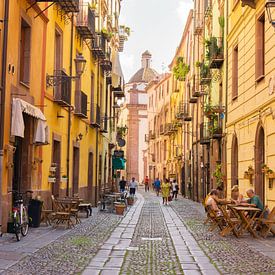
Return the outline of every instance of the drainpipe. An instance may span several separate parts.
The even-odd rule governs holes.
[[[4,147],[4,133],[5,125],[4,127],[5,119],[5,110],[6,82],[6,78],[7,56],[8,34],[8,30],[9,8],[9,0],[5,0],[4,20],[3,21],[4,25],[3,40],[2,63],[1,82],[1,88],[0,86],[1,94],[1,100],[0,109],[1,107],[0,115],[1,113],[0,123],[1,127],[0,128],[0,226],[2,222],[2,195],[3,173],[3,169]]]
[[[66,196],[69,196],[69,191],[70,173],[70,149],[71,135],[70,137],[71,131],[71,106],[69,106],[68,109],[68,122],[67,141],[67,177]],[[72,75],[72,71],[73,53],[73,30],[74,14],[72,14],[71,21],[71,28],[70,47],[70,63],[69,72],[70,78]],[[70,85],[71,93],[71,97],[72,95],[72,85]]]

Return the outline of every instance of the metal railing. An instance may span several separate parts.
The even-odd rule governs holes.
[[[79,8],[79,13],[77,14],[76,23],[76,27],[79,33],[84,39],[86,38],[90,39],[95,37],[95,14],[88,3],[84,3],[86,4],[81,4]]]
[[[61,8],[67,13],[68,12],[78,12],[79,10],[79,0],[36,0],[36,2],[51,2],[58,3]]]
[[[209,144],[210,142],[211,135],[210,132],[209,126],[209,122],[204,122],[200,124],[200,144]]]
[[[70,106],[71,104],[71,78],[62,70],[58,70],[54,71],[54,76],[57,76],[60,80],[60,82],[55,86],[54,87],[54,101],[58,103],[59,105],[64,106]]]
[[[98,104],[93,104],[92,102],[91,106],[90,115],[90,124],[95,127],[100,128],[101,124],[101,119],[100,108]]]
[[[87,96],[84,92],[80,91],[76,91],[75,98],[75,115],[83,117],[87,117]]]

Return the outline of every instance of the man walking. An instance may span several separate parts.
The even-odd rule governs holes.
[[[129,184],[130,195],[133,196],[134,196],[138,185],[137,180],[136,182],[135,177],[133,177]]]
[[[159,196],[160,189],[161,185],[161,183],[158,177],[157,177],[154,183],[154,186],[157,196]]]
[[[123,175],[122,178],[119,183],[120,188],[120,192],[124,192],[125,190],[126,184],[126,182]]]
[[[148,191],[149,193],[149,178],[150,177],[146,176],[144,182],[145,188],[145,192],[147,192]]]

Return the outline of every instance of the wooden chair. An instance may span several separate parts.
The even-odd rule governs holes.
[[[268,214],[267,218],[258,218],[258,223],[260,227],[260,232],[261,236],[265,238],[267,237],[269,233],[273,233],[271,234],[275,235],[275,229],[272,227],[275,226],[275,207],[273,207],[272,211]]]
[[[211,219],[211,223],[212,225],[210,227],[210,231],[212,231],[217,228],[218,228],[222,231],[225,225],[224,219],[223,216],[219,216],[217,212],[214,210],[213,210],[211,206],[206,206],[207,214],[209,218],[210,221]]]
[[[219,208],[222,213],[225,223],[225,225],[223,229],[221,230],[220,235],[224,237],[225,236],[232,232],[237,238],[239,237],[238,228],[241,224],[241,220],[231,212],[231,217],[225,205],[218,205]]]
[[[46,225],[51,225],[51,219],[54,212],[54,210],[50,209],[45,209],[45,207],[44,202],[42,206],[41,218],[41,222],[45,222]]]

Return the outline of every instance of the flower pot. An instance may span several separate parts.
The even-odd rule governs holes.
[[[129,205],[133,205],[134,203],[134,198],[132,197],[127,197],[127,204]]]
[[[56,178],[54,177],[49,177],[48,180],[49,183],[55,183],[56,182]]]
[[[116,214],[119,215],[123,215],[124,211],[124,210],[126,207],[126,205],[122,204],[115,204]]]

